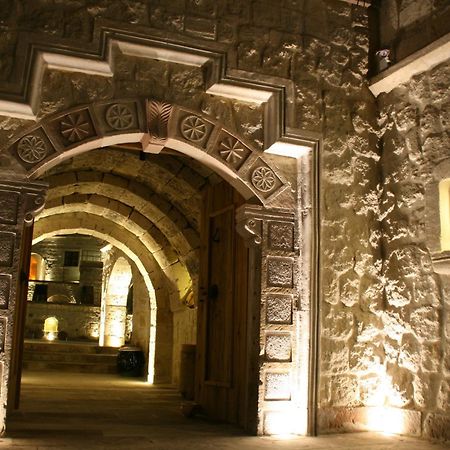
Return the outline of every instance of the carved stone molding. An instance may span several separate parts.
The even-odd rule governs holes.
[[[26,225],[31,225],[35,217],[44,207],[47,185],[44,183],[40,183],[24,181],[24,183],[12,181],[2,181],[0,184],[0,204],[2,207],[2,212],[0,215],[0,223],[15,225],[19,225],[17,222],[18,217],[22,216]],[[7,194],[11,200],[8,205],[1,201],[1,193]],[[22,211],[19,211],[19,204],[22,204]],[[23,196],[22,200],[19,199]]]
[[[171,104],[154,100],[147,100],[146,105],[147,118],[148,136],[148,143],[146,146],[145,150],[153,152],[159,152],[164,146],[167,140],[168,134],[168,125],[173,108]]]
[[[263,240],[263,223],[265,220],[268,224],[267,248],[275,250],[294,251],[294,229],[295,213],[289,210],[277,209],[267,209],[257,205],[246,204],[238,208],[236,216],[236,224],[238,233],[244,238],[249,245],[260,245]],[[273,233],[274,227],[277,231],[277,235]]]
[[[70,158],[75,148],[82,151],[126,143],[139,143],[144,152],[159,153],[166,145],[204,163],[217,172],[238,190],[246,199],[255,196],[264,205],[282,206],[287,208],[295,206],[294,192],[289,181],[282,171],[267,158],[262,151],[253,147],[224,128],[223,124],[204,114],[154,99],[126,98],[96,102],[71,108],[53,115],[45,116],[40,122],[21,133],[5,150],[24,170],[24,176],[31,178],[38,177],[55,164],[65,159],[65,151]],[[259,225],[250,221],[246,226],[257,234]]]
[[[20,74],[13,84],[9,84],[7,89],[0,87],[0,114],[34,121],[38,115],[40,103],[40,88],[45,70],[59,70],[69,73],[84,73],[113,79],[117,67],[114,58],[116,48],[122,55],[196,67],[207,67],[205,83],[205,92],[209,94],[255,104],[262,108],[264,116],[264,148],[276,153],[279,144],[294,138],[300,147],[312,149],[317,139],[308,138],[304,131],[296,128],[293,98],[295,94],[294,83],[288,79],[239,70],[229,67],[228,47],[217,43],[202,41],[185,36],[178,36],[176,42],[173,35],[155,30],[137,31],[134,25],[121,24],[119,29],[116,23],[104,19],[95,21],[93,34],[97,38],[87,46],[76,42],[62,46],[38,34],[20,32],[17,53],[27,57],[18,59],[16,73]],[[126,109],[114,108],[110,113],[110,123],[112,127],[116,126],[123,127],[127,125]],[[71,129],[72,125],[80,125],[85,122],[73,124],[69,119],[67,127]],[[70,134],[74,140],[76,135],[67,129],[66,134]],[[345,0],[361,4],[361,0]]]

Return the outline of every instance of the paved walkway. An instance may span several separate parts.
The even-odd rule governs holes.
[[[186,419],[180,413],[180,397],[172,388],[149,386],[139,381],[109,375],[36,372],[29,372],[24,375],[22,387],[22,402],[20,410],[12,415],[8,422],[8,437],[0,439],[0,449],[22,450],[67,450],[78,449],[89,450],[112,449],[135,450],[147,449],[154,450],[223,450],[279,449],[322,450],[449,450],[450,445],[417,440],[403,437],[384,436],[372,433],[355,433],[344,435],[332,435],[308,438],[283,439],[272,437],[254,437],[245,435],[235,427],[207,422],[201,419]]]

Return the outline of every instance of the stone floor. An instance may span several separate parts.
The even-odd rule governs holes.
[[[235,427],[208,422],[200,418],[186,419],[180,413],[180,398],[174,390],[168,387],[149,386],[137,380],[120,378],[114,375],[37,372],[24,373],[21,408],[9,418],[7,437],[0,439],[0,449],[23,450],[62,450],[77,449],[90,450],[111,449],[136,450],[145,449],[160,450],[181,449],[185,450],[258,449],[274,449],[343,450],[438,450],[449,449],[450,445],[423,441],[402,437],[385,436],[372,433],[358,433],[343,435],[331,435],[314,438],[283,439],[274,437],[255,437],[245,435]]]

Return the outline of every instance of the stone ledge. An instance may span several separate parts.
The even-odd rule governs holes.
[[[400,85],[407,82],[416,74],[430,70],[433,67],[449,59],[450,51],[450,32],[434,42],[415,52],[396,64],[390,67],[374,77],[370,81],[369,89],[376,97],[383,92],[388,93]]]

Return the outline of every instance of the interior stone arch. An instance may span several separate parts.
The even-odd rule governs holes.
[[[62,205],[45,209],[40,216],[42,218],[54,215],[63,214],[71,214],[75,212],[82,211],[97,216],[103,217],[114,222],[135,234],[144,244],[163,270],[174,264],[181,264],[173,248],[165,237],[152,229],[151,222],[142,216],[130,220],[127,215],[122,214],[120,204],[114,202],[106,197],[98,196],[89,196],[82,194],[64,197]]]
[[[276,157],[270,158],[236,134],[227,130],[223,124],[202,113],[155,100],[134,99],[110,100],[77,107],[45,117],[34,126],[16,138],[6,151],[15,161],[17,170],[28,179],[40,178],[47,173],[54,175],[70,166],[82,170],[94,167],[89,157],[94,154],[98,159],[97,166],[117,174],[133,173],[136,181],[148,183],[176,204],[195,223],[195,217],[199,218],[200,202],[190,203],[195,195],[200,199],[199,188],[184,190],[186,183],[178,178],[170,163],[171,169],[158,172],[148,171],[149,167],[157,168],[157,165],[145,164],[147,160],[151,162],[166,155],[158,155],[168,149],[195,160],[220,176],[247,200],[238,231],[243,227],[255,245],[263,244],[262,252],[255,252],[264,272],[254,288],[260,294],[257,307],[261,307],[274,289],[293,297],[298,289],[295,277],[298,266],[298,249],[292,240],[296,232],[295,213],[285,213],[297,205],[297,159],[285,160],[278,166]],[[286,395],[273,397],[269,392],[273,378],[273,363],[267,359],[258,364],[258,376],[263,382],[257,398],[259,413],[258,433],[270,433],[272,417],[280,417],[284,414],[272,400],[287,399]],[[108,110],[126,108],[132,119],[127,129],[117,130],[108,120]],[[298,326],[296,317],[295,322],[283,325],[283,330],[293,338],[283,342],[295,356],[297,341],[294,331]],[[254,330],[263,343],[277,338],[264,318],[259,328]],[[282,226],[286,233],[287,248],[278,248],[273,239],[275,229],[287,219],[288,224]],[[124,151],[111,148],[125,143],[141,145],[142,150],[131,158],[123,158]],[[175,264],[167,267],[167,277],[178,282],[184,275],[181,265]],[[283,380],[297,372],[293,358],[283,363]],[[295,410],[307,411],[306,396],[301,401],[293,400],[290,404]],[[101,219],[94,229],[107,233],[108,223]],[[81,214],[93,215],[78,211],[70,215],[70,220],[78,221]],[[132,245],[133,235],[122,241],[125,245]],[[179,296],[170,295],[173,304],[174,298],[179,306]],[[79,123],[86,132],[75,131]],[[306,375],[307,367],[305,363],[301,369]],[[306,378],[302,377],[302,386],[306,386]],[[303,424],[294,428],[299,431]],[[59,214],[51,217],[67,216]],[[307,336],[306,329],[303,338]]]
[[[7,151],[16,161],[26,176],[30,178],[38,177],[55,165],[66,159],[93,149],[128,142],[140,142],[144,152],[159,153],[165,146],[176,150],[203,163],[218,173],[242,194],[246,199],[253,198],[265,205],[295,205],[295,192],[282,171],[275,166],[264,155],[230,132],[220,123],[201,113],[154,100],[128,99],[118,99],[78,107],[44,118],[26,132],[18,136]],[[127,111],[127,124],[118,128],[110,119],[109,112],[113,109],[119,111]]]
[[[119,249],[135,263],[145,282],[150,295],[150,338],[149,367],[154,369],[154,374],[150,373],[156,383],[171,382],[174,376],[172,364],[176,367],[177,361],[177,354],[172,355],[172,313],[183,309],[179,301],[179,298],[169,280],[156,263],[140,240],[135,238],[133,234],[115,224],[105,220],[104,221],[87,213],[75,213],[70,215],[49,216],[36,221],[34,243],[46,238],[61,234],[72,234],[77,233],[88,234],[103,239]]]
[[[74,195],[84,195],[88,198],[94,194],[125,204],[124,212],[130,219],[135,216],[134,212],[151,221],[154,228],[163,234],[189,269],[198,247],[198,232],[189,226],[187,220],[167,202],[162,197],[154,201],[154,193],[143,184],[139,186],[139,190],[131,191],[122,186],[130,181],[111,174],[97,182],[91,181],[80,181],[77,176],[77,182],[70,181],[65,178],[54,180],[48,178],[43,181],[50,181],[50,188],[48,192],[46,204],[48,209],[62,203],[62,199]],[[119,184],[123,180],[124,184]]]

